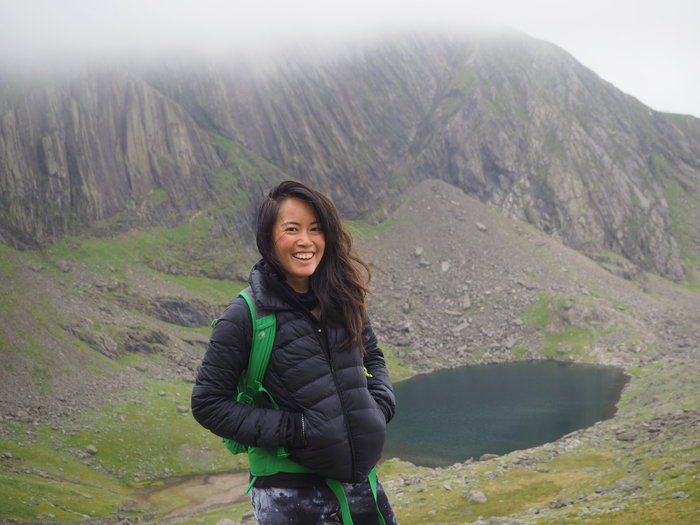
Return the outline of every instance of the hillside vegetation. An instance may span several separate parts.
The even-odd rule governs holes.
[[[396,212],[378,227],[359,221],[348,223],[374,271],[370,312],[394,380],[447,367],[525,359],[557,359],[623,366],[631,376],[615,418],[565,437],[555,443],[481,462],[469,460],[446,469],[427,469],[396,460],[383,462],[379,472],[402,523],[475,522],[481,516],[493,523],[534,523],[566,520],[599,523],[692,523],[697,519],[700,446],[697,375],[700,298],[692,285],[681,286],[637,269],[612,254],[580,254],[523,222],[516,222],[442,181],[429,179],[406,194]],[[224,517],[249,523],[250,504],[241,495],[247,480],[246,459],[229,455],[217,438],[199,427],[187,410],[192,381],[208,339],[208,324],[245,283],[181,274],[153,263],[170,254],[183,268],[197,267],[198,244],[211,236],[218,223],[196,212],[172,230],[160,227],[109,237],[72,236],[30,253],[2,247],[0,284],[3,318],[0,333],[0,517],[20,520],[117,522],[127,520],[215,524]],[[251,265],[253,258],[239,253],[241,267]],[[487,502],[475,504],[474,491],[483,492]]]

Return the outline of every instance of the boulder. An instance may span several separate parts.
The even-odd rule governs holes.
[[[465,496],[468,502],[472,504],[480,504],[484,503],[488,501],[487,497],[480,491],[469,491]]]

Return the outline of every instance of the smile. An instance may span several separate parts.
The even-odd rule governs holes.
[[[299,253],[291,255],[295,258],[299,260],[310,260],[314,255],[314,253]]]

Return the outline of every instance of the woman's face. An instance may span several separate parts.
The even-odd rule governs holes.
[[[294,198],[289,198],[281,203],[277,220],[273,227],[273,237],[275,244],[276,255],[286,276],[288,284],[299,293],[304,293],[308,291],[308,280],[320,263],[324,253],[325,243],[325,238],[312,207],[304,201]]]

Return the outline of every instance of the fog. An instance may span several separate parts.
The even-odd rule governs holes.
[[[488,2],[437,0],[428,2],[388,0],[296,1],[150,0],[93,1],[87,0],[0,0],[0,64],[22,70],[64,69],[75,65],[119,59],[147,59],[161,56],[206,57],[215,58],[235,54],[265,56],[308,50],[318,53],[341,52],[400,31],[421,30],[471,32],[476,27],[492,29],[504,25],[559,45],[606,80],[657,110],[700,115],[700,61],[695,57],[700,48],[700,33],[695,26],[700,18],[700,2],[693,0],[646,1],[616,0],[582,2],[495,0]]]

